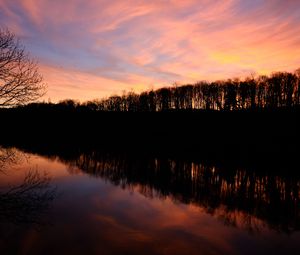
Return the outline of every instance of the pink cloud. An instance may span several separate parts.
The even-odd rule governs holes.
[[[115,94],[120,95],[125,91],[133,91],[137,93],[154,88],[156,83],[154,79],[149,78],[132,74],[127,76],[127,82],[118,81],[111,79],[100,77],[96,75],[75,70],[59,68],[51,66],[40,66],[40,72],[44,75],[44,80],[48,86],[48,90],[46,95],[40,100],[49,100],[52,102],[56,102],[66,98],[70,98],[81,101],[97,99]]]

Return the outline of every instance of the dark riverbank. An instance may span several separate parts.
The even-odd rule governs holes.
[[[187,111],[177,112],[173,111],[163,112],[108,112],[69,110],[56,110],[39,109],[33,110],[18,108],[16,109],[2,109],[0,113],[1,121],[1,128],[0,143],[7,146],[15,146],[23,148],[27,148],[31,151],[38,150],[77,150],[77,148],[95,149],[104,151],[129,152],[141,154],[162,155],[187,158],[194,157],[214,162],[225,161],[231,164],[264,165],[273,165],[276,169],[290,164],[292,169],[298,162],[300,134],[298,121],[300,110],[296,108],[269,110],[221,111]]]

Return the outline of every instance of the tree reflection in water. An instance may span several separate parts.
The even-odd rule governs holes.
[[[66,164],[71,174],[75,174],[81,171],[95,177],[99,177],[125,189],[136,190],[147,197],[156,197],[162,199],[170,198],[175,201],[195,205],[212,215],[222,220],[224,224],[246,229],[250,232],[258,232],[265,226],[276,231],[290,233],[300,230],[300,175],[296,172],[297,164],[294,171],[278,171],[278,169],[259,169],[247,167],[237,167],[211,163],[205,163],[197,159],[184,159],[159,156],[139,155],[127,153],[105,153],[101,151],[92,151],[80,149],[66,150],[26,150],[31,152],[57,159]],[[24,212],[31,212],[34,220],[41,208],[46,209],[55,197],[55,192],[49,185],[50,180],[48,176],[38,175],[31,173],[24,182],[25,184],[1,194],[1,208],[2,212],[14,210],[12,221],[29,221],[31,218],[24,218],[17,213]],[[18,201],[27,201],[23,202],[11,203],[15,206],[3,209],[5,197],[10,197]],[[33,189],[28,189],[28,193],[23,193],[19,191],[29,186]],[[23,195],[17,199],[14,193]],[[9,213],[1,214],[8,218]]]
[[[14,165],[18,164],[25,158],[26,158],[25,154],[21,152],[14,148],[2,148],[0,145],[0,173],[4,173],[6,169],[12,165]]]
[[[206,212],[223,220],[225,224],[245,228],[251,232],[257,232],[265,225],[277,231],[289,233],[299,230],[300,224],[299,206],[300,188],[300,178],[295,173],[281,174],[268,171],[255,171],[251,169],[228,169],[200,163],[190,160],[175,160],[162,158],[140,157],[131,157],[123,155],[106,154],[93,152],[82,154],[73,160],[60,158],[72,168],[78,168],[93,176],[102,178],[127,189],[138,189],[139,192],[148,197],[158,197],[163,199],[169,197],[176,201],[194,204],[204,208]]]
[[[56,189],[50,186],[51,178],[46,172],[42,174],[36,170],[36,171],[31,170],[26,173],[21,184],[8,187],[1,187],[0,192],[0,222],[10,222],[16,224],[34,224],[38,226],[44,224],[43,216],[47,211],[51,203],[55,198],[57,194]],[[21,162],[25,156],[15,149],[0,148],[0,174],[10,174],[6,171],[8,167]]]

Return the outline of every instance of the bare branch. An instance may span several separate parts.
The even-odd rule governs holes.
[[[43,78],[38,69],[37,63],[31,59],[25,51],[24,47],[21,45],[15,35],[6,29],[0,29],[0,107],[24,104],[36,100],[45,94],[46,88],[45,84],[43,82]]]

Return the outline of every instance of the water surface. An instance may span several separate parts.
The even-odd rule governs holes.
[[[227,168],[198,161],[147,156],[97,152],[98,151],[76,151],[76,153],[27,153],[14,148],[0,148],[0,254],[268,254],[297,254],[300,249],[300,216],[299,212],[300,178],[294,173],[263,171],[252,169]],[[26,186],[31,188],[30,192],[21,193],[25,177],[31,174],[32,179]],[[40,186],[29,187],[39,182]],[[10,189],[10,196],[6,195]],[[20,192],[15,195],[14,190]]]

